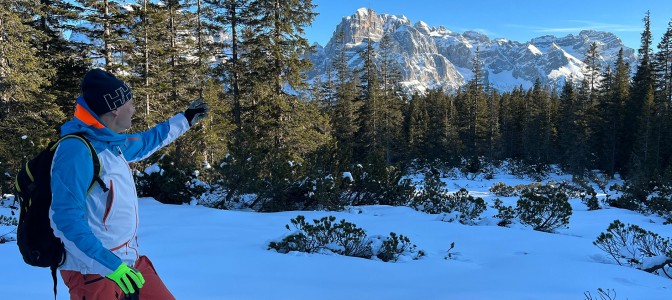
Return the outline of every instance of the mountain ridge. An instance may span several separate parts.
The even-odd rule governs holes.
[[[476,31],[454,32],[443,26],[431,26],[423,21],[413,23],[403,15],[379,14],[370,9],[360,8],[352,15],[344,17],[338,25],[329,41],[324,47],[315,43],[316,52],[307,57],[313,62],[314,69],[308,73],[308,78],[313,79],[318,76],[324,79],[339,46],[335,38],[338,32],[343,31],[348,65],[351,70],[361,68],[363,60],[359,55],[367,46],[367,39],[372,40],[375,51],[379,51],[379,44],[384,36],[390,36],[392,56],[402,75],[402,84],[408,92],[423,92],[429,89],[439,88],[449,92],[454,92],[472,78],[473,63],[477,49],[486,83],[498,90],[506,91],[518,86],[529,89],[538,78],[546,86],[559,87],[569,78],[577,82],[582,80],[585,54],[593,42],[597,43],[600,55],[599,62],[603,67],[614,65],[619,49],[623,48],[625,61],[634,69],[637,61],[634,49],[625,46],[619,37],[610,32],[583,30],[577,35],[570,34],[563,37],[548,35],[537,37],[525,42],[514,41],[504,38],[493,39]]]

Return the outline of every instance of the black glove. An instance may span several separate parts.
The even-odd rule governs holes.
[[[198,98],[190,104],[188,108],[184,113],[185,116],[188,121],[189,125],[191,126],[201,120],[206,116],[209,111],[209,107],[208,107],[207,103],[203,102],[203,98]]]

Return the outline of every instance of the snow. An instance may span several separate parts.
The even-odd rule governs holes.
[[[163,175],[163,171],[158,164],[155,163],[148,167],[144,170],[144,173],[149,175],[150,174],[157,173],[157,172]]]
[[[555,70],[553,70],[548,74],[548,78],[554,80],[558,80],[561,78],[571,78],[569,77],[573,75],[577,76],[573,79],[575,80],[582,80],[583,78],[583,74],[579,73],[575,73],[574,71],[580,70],[580,66],[577,66],[570,63]]]
[[[401,86],[406,90],[410,90],[417,91],[417,93],[421,94],[421,95],[426,93],[428,89],[428,85],[418,80],[410,80],[408,81],[404,81],[400,82]]]
[[[664,264],[667,260],[672,259],[672,258],[668,257],[664,255],[659,255],[657,256],[651,257],[647,257],[643,258],[641,269],[646,269],[650,268]]]
[[[425,22],[421,21],[418,21],[413,27],[420,31],[424,34],[427,35],[431,35],[431,28]]]
[[[643,215],[633,211],[611,208],[590,211],[577,199],[569,199],[574,211],[568,227],[552,234],[535,231],[519,223],[512,224],[510,228],[496,226],[495,210],[489,207],[475,226],[440,221],[445,216],[426,214],[407,207],[373,206],[355,207],[338,212],[320,211],[296,211],[273,213],[211,209],[200,205],[164,205],[150,198],[142,198],[139,202],[140,223],[139,236],[140,250],[151,259],[166,284],[178,299],[508,299],[584,299],[584,291],[597,296],[597,288],[614,290],[619,299],[640,300],[672,300],[672,280],[629,267],[616,265],[592,243],[616,218],[627,224],[635,224],[666,237],[670,235],[670,225],[664,225],[661,218]],[[308,221],[331,215],[355,224],[366,231],[368,236],[388,236],[391,231],[406,236],[427,255],[417,260],[406,260],[394,263],[335,255],[295,253],[281,254],[268,249],[269,242],[278,241],[290,233],[284,226],[299,215],[304,215]],[[52,281],[48,270],[24,265],[14,241],[0,244],[0,262],[6,275],[0,281],[3,299],[52,299]],[[452,193],[463,186],[474,196],[483,197],[490,206],[495,198],[488,190],[496,181],[514,185],[531,181],[497,173],[494,180],[475,179],[469,180],[463,177],[443,178]],[[59,277],[58,299],[68,299],[67,288]],[[9,216],[8,199],[0,200],[0,215]],[[515,205],[516,197],[499,197],[507,205]],[[0,237],[12,228],[0,225]],[[554,175],[552,179],[561,180],[570,177]],[[664,258],[652,258],[646,264],[651,264]]]
[[[362,7],[358,9],[357,10],[355,14],[356,14],[363,17],[367,17],[369,14],[369,10],[371,9],[364,7]]]
[[[534,83],[524,79],[517,77],[513,76],[513,71],[507,70],[497,73],[493,73],[495,72],[488,73],[488,79],[492,86],[497,89],[502,90],[511,90],[516,87],[522,86],[525,90],[533,87]]]
[[[531,44],[529,44],[528,46],[528,50],[533,53],[531,54],[538,55],[543,55],[543,53],[535,46]]]

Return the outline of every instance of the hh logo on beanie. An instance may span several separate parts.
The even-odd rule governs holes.
[[[83,78],[81,86],[83,98],[91,110],[97,115],[101,115],[118,108],[132,99],[132,93],[130,88],[122,81],[118,79],[112,74],[100,69],[91,69]]]
[[[104,97],[105,101],[107,104],[110,111],[116,109],[124,104],[132,98],[131,90],[125,84],[115,90],[113,94],[105,94]]]

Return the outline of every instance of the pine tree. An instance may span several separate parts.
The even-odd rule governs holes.
[[[187,23],[187,27],[195,34],[195,44],[190,44],[197,49],[187,52],[192,55],[191,59],[187,60],[187,64],[191,64],[191,76],[186,79],[191,82],[187,84],[187,88],[189,100],[202,97],[210,106],[209,122],[200,123],[193,134],[187,136],[188,151],[200,154],[195,156],[201,158],[206,166],[210,162],[218,163],[228,154],[228,147],[219,144],[222,136],[228,136],[232,127],[228,117],[230,113],[230,107],[225,96],[224,81],[218,76],[217,67],[210,62],[221,52],[223,44],[210,38],[221,34],[223,27],[216,16],[218,12],[222,12],[221,7],[214,5],[203,0],[196,0],[194,14]],[[208,130],[199,131],[203,125]]]
[[[500,105],[501,97],[497,90],[492,89],[487,101],[487,119],[488,121],[486,143],[487,147],[486,158],[489,163],[493,163],[499,158],[501,145],[500,144],[501,135],[500,128]]]
[[[593,42],[589,47],[583,61],[585,65],[584,70],[584,80],[586,80],[587,90],[587,102],[592,104],[594,94],[598,87],[599,81],[599,76],[601,72],[601,67],[599,64],[600,54],[597,43]]]
[[[527,116],[525,124],[524,139],[525,150],[527,154],[527,161],[533,164],[548,164],[552,147],[551,140],[552,125],[551,120],[551,105],[548,93],[544,89],[539,79],[537,79],[533,87],[532,91],[528,93],[526,98],[527,106]]]
[[[629,141],[630,136],[626,132],[626,128],[632,124],[626,124],[628,112],[626,110],[626,104],[630,98],[630,65],[624,61],[623,50],[621,47],[618,54],[617,60],[615,64],[615,71],[612,90],[613,92],[610,99],[611,107],[610,114],[611,118],[609,121],[610,125],[610,130],[616,139],[608,151],[611,164],[610,170],[612,175],[619,171],[624,171],[630,155],[629,151],[632,146],[624,144]]]
[[[336,47],[336,54],[333,62],[333,66],[336,72],[336,76],[334,85],[336,90],[334,107],[331,117],[331,122],[334,129],[334,136],[337,142],[337,146],[340,159],[342,165],[347,166],[354,162],[354,150],[355,134],[358,127],[356,122],[359,109],[357,99],[361,93],[359,90],[359,77],[354,75],[349,69],[347,63],[345,34],[341,31],[336,33],[334,40]]]
[[[52,98],[42,97],[49,85],[48,79],[54,75],[54,69],[37,56],[39,52],[33,44],[37,41],[43,41],[47,38],[39,31],[27,25],[40,10],[36,3],[27,1],[19,2],[1,0],[0,5],[0,121],[0,174],[9,174],[9,176],[0,176],[0,192],[8,192],[11,185],[11,181],[20,165],[35,154],[56,136],[55,128],[65,118]]]
[[[358,123],[359,127],[356,137],[356,153],[360,153],[359,160],[366,160],[372,157],[383,157],[383,143],[381,135],[383,107],[384,107],[379,73],[376,58],[378,54],[374,49],[370,34],[366,40],[367,48],[359,54],[364,62],[363,67],[359,70],[360,76],[360,83],[362,86],[362,104],[360,110]],[[375,26],[370,24],[371,27]]]
[[[432,151],[434,147],[428,147],[428,142],[427,137],[430,135],[429,130],[430,123],[427,99],[433,95],[431,92],[428,97],[421,96],[416,93],[412,97],[410,101],[406,119],[407,127],[407,142],[411,158],[425,159],[432,158],[437,158],[436,154],[437,150]]]
[[[505,157],[516,160],[523,159],[523,132],[525,125],[526,117],[525,98],[525,94],[522,87],[515,87],[510,93],[506,93],[503,95],[500,107],[500,114],[502,138],[503,142],[502,144],[504,158]]]
[[[655,56],[655,60],[657,84],[659,88],[659,96],[662,102],[672,103],[672,20],[668,23],[668,27],[657,47],[659,50]]]
[[[591,142],[591,146],[592,152],[596,154],[598,162],[598,168],[611,176],[615,173],[615,165],[616,149],[618,141],[617,136],[618,132],[616,127],[621,123],[617,121],[620,117],[620,108],[619,103],[615,101],[614,92],[613,88],[615,87],[614,82],[615,78],[610,65],[605,70],[601,75],[600,87],[596,92],[596,96],[597,102],[589,112],[590,118],[589,123],[594,132]]]
[[[241,92],[241,82],[243,66],[240,53],[241,47],[241,33],[248,20],[245,15],[248,13],[248,1],[242,0],[204,0],[210,12],[208,18],[210,19],[209,30],[214,33],[222,41],[210,43],[215,50],[219,48],[213,55],[220,63],[214,70],[213,77],[220,78],[224,78],[227,83],[228,81],[226,94],[232,108],[232,117],[235,128],[235,133],[233,137],[233,145],[239,145],[242,143],[241,139],[243,127],[242,121],[243,107]],[[230,38],[226,43],[222,31],[225,30],[230,33]],[[224,49],[230,49],[230,51],[224,51]]]
[[[482,62],[480,58],[480,51],[477,47],[475,56],[472,62],[472,66],[473,78],[467,83],[465,92],[463,95],[465,119],[463,126],[463,140],[472,162],[478,162],[478,157],[484,155],[487,150],[488,120],[487,107],[487,96],[484,83],[485,77],[482,72]]]
[[[651,150],[651,138],[653,122],[653,118],[654,75],[652,64],[652,47],[651,49],[652,38],[650,28],[650,14],[647,12],[644,19],[644,29],[641,39],[642,42],[641,47],[638,51],[639,60],[639,64],[631,85],[631,90],[629,98],[625,105],[624,136],[623,148],[626,153],[631,155],[627,157],[629,166],[627,172],[635,182],[645,182],[651,174],[651,164],[653,157]]]
[[[561,163],[570,174],[581,176],[587,164],[587,153],[588,151],[586,126],[584,116],[584,112],[582,109],[582,103],[570,80],[566,80],[560,98],[558,133],[558,139],[561,158]]]
[[[292,0],[288,1],[272,0],[255,0],[248,3],[250,18],[250,28],[254,33],[248,37],[245,44],[249,56],[254,64],[250,66],[254,70],[262,70],[266,71],[255,74],[260,82],[268,82],[272,83],[271,90],[274,94],[279,95],[283,93],[284,84],[288,84],[293,89],[298,90],[306,87],[304,71],[308,70],[311,66],[310,62],[301,55],[312,50],[307,40],[304,36],[304,26],[309,26],[316,15],[312,10],[314,6],[310,0]]]
[[[402,78],[401,74],[394,60],[394,49],[389,35],[383,37],[380,43],[380,59],[379,59],[381,83],[381,105],[382,109],[381,118],[381,142],[384,154],[385,161],[388,166],[392,165],[393,160],[396,161],[403,151],[401,146],[402,136],[401,138],[403,121],[402,108],[405,103],[403,93],[400,86],[400,82]]]
[[[157,5],[153,4],[148,0],[142,0],[141,6],[134,14],[133,24],[130,28],[129,37],[136,46],[135,51],[131,52],[128,59],[129,63],[132,67],[131,71],[135,76],[128,77],[128,82],[133,89],[136,112],[136,118],[143,121],[141,123],[143,129],[151,128],[155,123],[160,121],[158,105],[159,100],[156,98],[162,98],[160,92],[163,85],[155,71],[159,64],[158,53],[159,49],[163,49],[163,45],[159,45],[159,41],[160,37],[165,35],[162,26],[151,26],[166,16],[161,13],[163,8]],[[140,127],[139,123],[135,126]]]
[[[299,179],[304,174],[303,162],[305,158],[329,141],[326,118],[319,113],[319,106],[304,100],[287,91],[300,91],[306,88],[305,73],[311,66],[305,55],[311,48],[304,36],[304,27],[309,26],[315,16],[313,3],[308,0],[299,0],[285,1],[275,0],[267,1],[258,0],[250,2],[246,16],[249,25],[243,33],[242,46],[245,50],[241,59],[246,62],[245,88],[247,99],[256,99],[242,123],[250,125],[244,128],[243,137],[255,143],[247,147],[256,179],[252,178],[260,192],[259,201],[255,204],[266,210],[287,209],[290,200],[287,196],[301,187]]]
[[[84,21],[79,27],[73,28],[73,31],[88,37],[89,41],[85,46],[89,57],[95,61],[102,60],[102,64],[106,70],[116,73],[120,71],[124,71],[128,68],[125,58],[131,45],[126,38],[132,18],[132,8],[120,1],[110,0],[96,1],[98,0],[75,0],[78,5],[77,10],[81,12],[80,19]]]
[[[670,111],[670,105],[672,105],[672,21],[670,21],[666,31],[657,47],[659,51],[655,55],[656,89],[656,94],[655,105],[657,113],[657,132],[656,141],[659,146],[658,151],[658,158],[655,164],[659,167],[658,170],[661,174],[669,166],[672,161],[672,114]]]
[[[45,60],[46,64],[54,68],[55,74],[49,78],[50,88],[45,91],[44,97],[51,99],[60,106],[60,109],[68,115],[74,111],[74,99],[80,92],[80,82],[91,63],[90,59],[82,54],[82,46],[65,39],[64,32],[74,29],[73,23],[77,20],[81,10],[69,1],[57,0],[40,0],[39,11],[31,24],[32,27],[41,32],[45,37],[35,44],[38,51],[36,55]]]
[[[442,162],[451,165],[457,165],[458,160],[463,150],[463,145],[460,139],[458,129],[458,122],[459,122],[455,105],[455,97],[451,95],[447,95],[439,88],[428,91],[427,95],[420,99],[424,103],[424,110],[427,116],[427,124],[423,125],[427,128],[423,133],[423,140],[425,144],[419,151],[427,153],[426,156],[430,165],[437,159]]]

